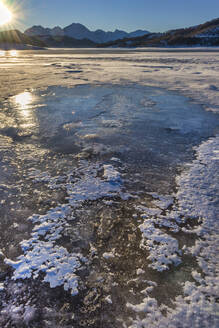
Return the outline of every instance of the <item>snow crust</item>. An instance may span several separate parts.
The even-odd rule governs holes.
[[[118,195],[122,196],[121,189],[121,185],[122,179],[121,181],[120,173],[111,165],[95,165],[87,167],[81,169],[80,173],[83,174],[82,178],[76,179],[75,183],[67,183],[66,187],[67,191],[69,204],[74,207],[80,205],[80,203],[86,200],[94,200],[99,199],[105,197],[112,197]],[[103,178],[97,176],[102,169],[103,171]]]
[[[149,208],[144,204],[136,210],[140,215],[143,221],[141,225],[142,237],[142,245],[147,255],[152,257],[148,260],[153,269],[171,270],[173,265],[183,260],[181,255],[190,255],[198,265],[192,272],[190,281],[182,283],[183,293],[173,301],[173,307],[159,305],[156,299],[150,294],[156,286],[150,285],[142,290],[139,296],[139,304],[127,304],[128,309],[137,315],[130,327],[134,328],[153,327],[184,327],[218,327],[218,306],[215,301],[218,290],[218,234],[217,213],[215,209],[218,192],[217,178],[218,172],[218,139],[212,138],[196,149],[197,158],[193,163],[189,164],[184,172],[177,178],[178,188],[176,195],[167,196],[155,194],[151,195],[154,199]],[[136,83],[175,90],[191,98],[193,102],[203,105],[208,111],[219,112],[218,74],[219,68],[219,56],[215,49],[178,50],[150,49],[141,49],[140,51],[114,50],[98,53],[91,50],[86,52],[38,54],[34,54],[31,61],[22,56],[15,58],[1,57],[0,67],[4,81],[1,86],[0,100],[4,100],[11,94],[19,94],[27,88],[43,87],[51,85],[74,86],[78,84],[114,83],[124,85]],[[61,267],[60,259],[52,255],[55,248],[59,254],[64,254],[64,259],[68,265],[69,258],[74,257],[73,269],[77,275],[77,263],[81,264],[83,260],[80,254],[68,254],[65,249],[60,249],[56,243],[62,234],[63,228],[68,222],[68,218],[59,216],[58,220],[46,219],[42,223],[37,215],[36,220],[32,217],[34,225],[33,234],[30,239],[22,242],[24,256],[13,263],[16,272],[20,269],[34,277],[35,269],[29,265],[27,254],[31,251],[39,262],[44,274],[52,270],[55,262]],[[85,171],[84,178],[78,178],[70,174],[66,183],[66,177],[52,177],[46,172],[30,172],[30,178],[37,183],[45,183],[51,188],[61,188],[68,183],[67,193],[72,205],[68,205],[71,211],[84,202],[94,200],[98,197],[107,197],[106,205],[112,204],[113,195],[123,197],[121,191],[122,182],[118,180],[110,182],[102,176],[105,169],[101,166],[90,175]],[[177,232],[196,235],[197,239],[194,246],[178,247]],[[41,262],[40,254],[34,251],[35,245],[43,248],[51,260],[48,265]],[[17,315],[26,312],[24,306],[19,308],[14,305],[4,311],[10,312],[16,322]],[[51,278],[51,283],[66,283],[68,288],[68,276],[60,269],[58,282]],[[167,252],[168,259],[165,264],[160,256],[162,248]],[[195,227],[186,226],[187,219],[194,219]],[[73,75],[69,73],[71,68],[78,69],[78,73]],[[89,183],[94,184],[93,191],[88,187]],[[153,237],[147,236],[149,228]],[[116,120],[108,123],[118,125]],[[184,126],[180,125],[176,127],[183,130]],[[3,139],[1,150],[6,144]],[[7,178],[2,186],[6,188]],[[54,223],[63,220],[63,224]],[[159,238],[159,245],[155,238]],[[2,129],[3,119],[0,123]],[[149,245],[155,245],[154,249]],[[171,260],[177,258],[177,262]],[[74,282],[78,282],[77,276]],[[73,291],[77,288],[75,284]]]
[[[77,271],[86,260],[81,254],[75,253],[69,253],[67,249],[56,244],[56,241],[62,237],[62,232],[69,225],[69,221],[74,220],[73,211],[85,201],[89,201],[107,197],[118,196],[125,197],[126,195],[121,192],[121,186],[122,180],[118,171],[111,165],[89,165],[84,161],[77,170],[77,175],[71,173],[64,177],[52,177],[46,172],[40,172],[39,170],[31,169],[28,176],[36,183],[46,183],[50,189],[59,188],[65,188],[67,195],[68,204],[57,207],[50,210],[44,215],[32,215],[29,219],[34,225],[33,231],[30,239],[22,241],[20,244],[24,254],[18,257],[16,261],[5,259],[5,263],[12,266],[15,270],[13,276],[13,280],[39,277],[40,272],[44,273],[44,277],[43,281],[49,283],[51,288],[63,285],[65,290],[70,290],[72,295],[78,294],[78,280]],[[115,255],[106,253],[102,257],[109,258]],[[101,177],[96,176],[101,172],[103,172]]]
[[[51,288],[63,285],[65,290],[70,290],[72,295],[76,295],[78,292],[78,278],[75,273],[80,267],[84,257],[80,254],[69,253],[66,248],[55,245],[55,241],[61,237],[61,233],[67,223],[68,216],[71,208],[67,205],[52,209],[45,215],[35,215],[29,218],[35,225],[33,230],[32,237],[28,240],[21,241],[21,246],[24,254],[20,256],[16,262],[8,259],[4,261],[15,269],[13,276],[14,280],[33,277],[34,279],[38,277],[40,272],[45,273],[44,281],[49,283]]]
[[[181,263],[180,255],[183,253],[179,250],[178,241],[174,238],[165,233],[160,229],[155,227],[155,220],[146,219],[139,227],[142,233],[143,238],[142,247],[146,249],[151,254],[146,258],[153,263],[148,266],[158,271],[163,271],[169,268],[169,265],[172,264],[177,265]]]
[[[216,301],[219,294],[218,265],[219,240],[217,203],[219,187],[218,180],[214,178],[218,175],[218,157],[219,135],[201,144],[196,150],[197,154],[196,158],[177,179],[178,186],[178,190],[174,197],[175,198],[172,209],[166,213],[166,217],[176,218],[175,224],[184,222],[188,219],[198,220],[199,224],[189,230],[179,226],[175,232],[181,230],[186,233],[192,233],[197,235],[195,246],[182,248],[185,253],[196,257],[199,266],[199,270],[193,270],[191,274],[193,281],[187,281],[182,283],[183,295],[177,297],[173,302],[173,308],[162,305],[159,306],[156,299],[150,296],[151,290],[145,290],[147,296],[138,304],[133,304],[127,303],[127,308],[137,313],[146,313],[143,319],[137,316],[129,327],[133,328],[148,327],[173,327],[217,327],[219,323],[219,319],[217,315],[219,307]],[[157,218],[152,216],[145,219],[143,224],[139,225],[143,236],[143,243],[150,252],[148,259],[152,261],[151,267],[159,271],[166,269],[174,254],[173,260],[178,259],[176,254],[182,254],[175,239],[162,232],[162,230],[155,228],[156,220],[159,221],[159,214]],[[162,250],[162,243],[166,243]],[[161,253],[165,258],[161,259]]]

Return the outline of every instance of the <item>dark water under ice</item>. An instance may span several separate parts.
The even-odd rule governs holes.
[[[121,86],[104,85],[96,86],[84,85],[73,88],[51,87],[43,91],[27,91],[10,99],[4,103],[2,109],[3,115],[0,127],[0,133],[13,141],[15,145],[28,145],[33,147],[32,156],[40,156],[40,150],[45,150],[55,154],[70,154],[77,158],[93,160],[106,160],[113,156],[117,156],[135,170],[139,167],[142,175],[145,170],[148,172],[157,168],[161,175],[164,168],[167,172],[191,158],[192,146],[199,144],[201,140],[213,135],[217,126],[217,116],[209,112],[205,112],[201,107],[191,102],[183,96],[165,90],[137,85]],[[25,151],[22,156],[25,157]]]

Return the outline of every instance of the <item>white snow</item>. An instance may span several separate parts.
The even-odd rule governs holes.
[[[143,240],[142,241],[142,248],[145,248],[150,253],[147,259],[152,262],[148,266],[159,271],[163,271],[169,268],[169,265],[172,264],[177,265],[181,263],[181,259],[180,258],[181,252],[179,249],[177,240],[164,232],[160,229],[155,227],[155,219],[145,219],[143,225],[142,223],[139,227],[142,233]]]
[[[85,260],[81,254],[69,253],[66,248],[56,245],[55,242],[61,238],[63,229],[68,226],[68,220],[73,220],[73,208],[80,206],[84,201],[99,199],[103,197],[110,197],[117,195],[125,197],[121,191],[121,182],[120,173],[111,165],[96,165],[90,166],[84,161],[77,171],[78,178],[73,179],[71,174],[65,177],[61,177],[62,182],[61,186],[66,188],[67,196],[69,204],[60,206],[50,210],[44,215],[34,215],[28,219],[34,223],[33,231],[29,240],[23,240],[20,244],[24,254],[18,257],[16,261],[5,259],[5,263],[12,266],[15,270],[13,275],[13,279],[37,278],[40,272],[45,272],[44,281],[49,283],[51,288],[63,285],[65,290],[70,290],[72,295],[78,294],[78,276],[75,274]],[[35,182],[39,182],[48,183],[48,187],[53,189],[54,181],[60,181],[59,177],[54,178],[45,172],[44,173],[34,169],[31,169],[29,176]],[[104,253],[103,257],[107,259],[115,256],[111,253]],[[97,177],[97,174],[103,170],[103,177]]]
[[[107,252],[103,253],[103,258],[108,259],[106,260],[111,259],[115,257],[115,254],[112,252]]]
[[[97,165],[89,166],[85,165],[81,170],[80,173],[83,174],[82,177],[77,180],[73,183],[67,183],[66,187],[68,196],[67,198],[71,206],[76,207],[80,205],[83,201],[101,199],[99,198],[116,196],[125,197],[126,194],[121,193],[121,185],[122,179],[121,181],[120,173],[111,165]],[[98,177],[98,173],[103,169],[103,178]]]
[[[25,307],[25,308],[23,316],[24,321],[26,324],[27,325],[34,319],[35,319],[36,312],[36,308],[33,306],[28,305],[26,306]]]
[[[112,165],[103,165],[104,172],[103,176],[106,180],[107,181],[112,183],[121,182],[121,178],[120,173],[116,170],[115,169]]]
[[[113,303],[110,295],[106,296],[108,297],[105,297],[106,302],[110,304],[112,304]]]
[[[182,284],[184,295],[176,297],[172,302],[174,309],[163,305],[159,306],[156,299],[149,297],[145,288],[142,293],[147,295],[141,303],[133,305],[127,302],[127,307],[136,313],[145,311],[146,315],[143,319],[137,316],[129,327],[133,328],[144,327],[142,328],[151,327],[163,328],[170,327],[212,327],[216,328],[219,322],[217,314],[219,307],[215,300],[219,295],[218,263],[218,255],[219,247],[217,205],[219,186],[218,182],[215,178],[218,174],[218,154],[219,136],[202,143],[197,149],[197,157],[177,179],[178,187],[178,192],[174,195],[178,201],[174,206],[172,218],[180,216],[184,216],[184,221],[188,218],[202,218],[202,223],[196,228],[191,228],[190,232],[194,233],[205,238],[198,238],[194,247],[184,248],[187,253],[196,256],[197,262],[204,275],[194,269],[191,274],[195,282],[186,281]],[[163,263],[160,265],[160,259],[164,254],[168,255],[164,259],[164,263],[169,264],[168,257],[172,260],[172,254],[179,253],[177,241],[154,227],[156,221],[156,217],[146,218],[140,228],[144,236],[143,242],[151,252],[149,258],[153,261],[151,266],[158,270],[162,270]],[[167,237],[164,249],[159,253],[161,245],[153,244],[154,240],[161,244]],[[164,316],[162,312],[164,309],[168,313]],[[185,228],[181,230],[188,232]]]
[[[173,197],[168,195],[164,196],[165,195],[159,195],[156,193],[149,193],[155,200],[153,202],[154,205],[162,209],[166,209],[171,205],[173,204]]]
[[[15,269],[13,276],[13,280],[29,278],[31,277],[36,278],[39,276],[39,272],[44,272],[45,274],[44,281],[49,283],[51,288],[63,285],[65,290],[70,290],[72,295],[78,294],[78,277],[75,273],[80,267],[84,257],[80,254],[69,253],[66,248],[55,245],[55,241],[61,237],[61,233],[64,227],[66,227],[70,208],[67,204],[50,210],[46,215],[35,215],[29,218],[35,225],[33,229],[32,237],[28,240],[21,241],[21,244],[24,254],[18,257],[18,261],[14,261],[7,259],[4,261]]]
[[[151,195],[154,199],[148,208],[146,204],[140,205],[136,210],[141,216],[142,243],[151,266],[159,270],[168,270],[170,265],[178,264],[183,253],[192,256],[198,267],[192,270],[191,281],[182,282],[183,294],[175,299],[172,307],[159,305],[156,299],[149,296],[148,283],[139,294],[139,304],[127,303],[128,307],[136,316],[129,328],[142,328],[209,327],[216,328],[219,324],[216,315],[219,311],[215,299],[218,292],[218,230],[216,206],[216,199],[218,195],[218,138],[211,138],[196,149],[197,158],[177,177],[178,189],[175,195]],[[4,100],[11,94],[19,94],[27,88],[39,88],[52,85],[74,87],[79,84],[109,84],[120,85],[135,84],[148,85],[176,91],[190,98],[192,102],[200,104],[208,111],[219,112],[219,51],[215,49],[197,49],[193,50],[162,49],[118,50],[94,51],[51,53],[29,55],[30,60],[25,56],[9,57],[0,57],[0,66],[2,77],[0,100]],[[64,248],[60,248],[56,243],[68,221],[67,214],[53,219],[52,211],[47,217],[33,216],[31,219],[35,225],[31,238],[21,244],[24,254],[16,261],[11,263],[19,277],[27,275],[35,276],[34,265],[39,264],[37,274],[41,271],[45,273],[45,277],[52,286],[66,284],[66,288],[76,294],[78,279],[76,273],[82,259],[80,254],[71,254]],[[70,176],[66,187],[71,211],[84,202],[106,197],[111,205],[113,196],[125,197],[121,190],[123,186],[116,169],[97,167],[89,174],[90,168],[85,165],[84,172],[80,179],[71,180]],[[177,239],[177,232],[184,233],[189,239],[189,233],[196,234],[196,244],[190,247],[186,245],[180,250]],[[50,184],[52,178],[49,173],[33,170],[29,177],[37,183]],[[192,228],[180,228],[185,219],[193,219],[198,224]],[[18,314],[24,312],[24,308],[14,306],[9,309],[15,321]],[[82,71],[79,76],[70,74],[66,69],[67,64]],[[112,129],[122,125],[115,120],[102,121]],[[67,268],[71,265],[71,277],[64,269],[57,255],[62,256]],[[5,180],[3,185],[7,184],[7,167],[2,173]],[[1,149],[9,147],[9,142],[2,141]],[[62,185],[63,181],[55,180],[51,185]],[[88,99],[84,99],[86,110],[91,103]],[[53,275],[55,269],[54,264],[58,265],[55,279]],[[28,254],[33,255],[33,262],[28,258]],[[178,127],[182,131],[184,127],[179,123]],[[101,147],[93,143],[93,149]],[[45,262],[45,257],[49,257],[49,262]],[[119,162],[112,157],[112,161]],[[0,123],[2,129],[3,119]]]
[[[138,270],[137,268],[136,274],[139,275],[144,274],[146,272],[140,268]]]

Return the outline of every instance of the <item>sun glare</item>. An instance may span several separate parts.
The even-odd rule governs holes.
[[[22,93],[17,95],[14,99],[16,104],[23,110],[24,110],[28,109],[30,104],[32,101],[32,96],[30,92],[25,91],[25,92]]]
[[[0,1],[0,26],[8,23],[12,20],[12,14],[9,9],[5,6],[3,2]]]

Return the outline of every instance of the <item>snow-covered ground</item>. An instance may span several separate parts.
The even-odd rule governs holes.
[[[133,50],[78,50],[71,50],[27,52],[23,51],[0,52],[0,217],[0,325],[7,327],[116,327],[217,327],[219,323],[217,302],[218,294],[218,182],[216,178],[218,174],[219,53],[216,49],[160,50],[149,49]]]

